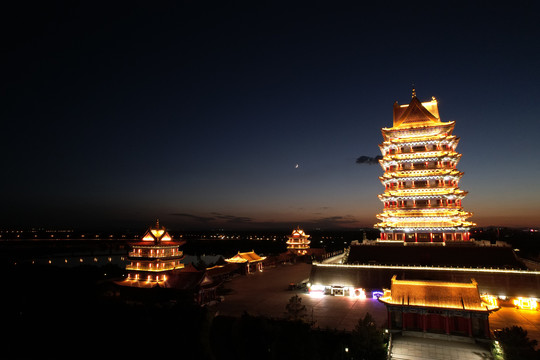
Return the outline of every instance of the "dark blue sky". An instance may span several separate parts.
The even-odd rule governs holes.
[[[155,5],[148,2],[102,3],[22,3],[3,12],[2,99],[3,158],[1,227],[41,226],[56,227],[138,227],[158,217],[169,228],[265,228],[302,226],[327,228],[372,226],[383,206],[376,196],[384,190],[378,179],[383,170],[377,165],[359,165],[354,162],[360,156],[377,156],[382,127],[391,126],[393,102],[409,103],[413,81],[420,101],[437,97],[442,121],[456,120],[455,134],[462,138],[457,150],[464,154],[458,168],[465,172],[459,187],[470,192],[462,203],[479,225],[540,226],[540,161],[538,104],[540,97],[540,14],[534,2],[514,2],[500,5],[489,2],[399,2],[380,5],[354,5],[331,2],[290,3],[266,2],[236,3],[190,1]]]

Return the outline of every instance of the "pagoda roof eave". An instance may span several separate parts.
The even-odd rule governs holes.
[[[397,154],[387,155],[383,157],[380,161],[385,162],[411,160],[429,158],[437,159],[439,160],[445,158],[461,158],[461,154],[454,151],[434,151],[430,152],[421,152],[415,153]],[[429,153],[439,153],[435,155],[429,155]]]
[[[411,143],[412,144],[416,143],[429,142],[442,142],[440,141],[454,142],[459,141],[460,138],[454,135],[442,134],[437,134],[435,135],[420,136],[412,138],[393,138],[382,142],[379,146],[390,145],[402,145]]]
[[[392,299],[389,300],[388,298],[379,297],[378,300],[382,303],[389,306],[397,306],[409,308],[417,308],[437,310],[447,310],[469,312],[478,312],[483,313],[488,312],[488,313],[496,311],[500,308],[498,307],[494,308],[486,304],[485,307],[470,308],[466,308],[454,306],[442,307],[444,306],[428,305],[416,304],[410,305],[399,302],[392,302]]]
[[[399,218],[400,217],[428,217],[432,218],[445,217],[445,218],[452,217],[457,217],[466,218],[472,216],[472,213],[464,211],[463,209],[443,208],[429,208],[427,209],[412,209],[408,210],[398,209],[387,209],[381,213],[377,215],[378,218],[395,217]]]
[[[177,247],[185,244],[186,242],[185,240],[179,241],[162,241],[156,244],[154,241],[145,241],[139,240],[139,241],[128,243],[132,246],[143,247]]]
[[[381,196],[388,197],[411,196],[416,196],[437,195],[441,196],[444,195],[449,196],[453,195],[457,196],[461,195],[465,195],[469,192],[456,188],[424,188],[420,189],[415,189],[393,190],[387,191]]]
[[[387,179],[408,178],[417,177],[440,176],[444,177],[445,176],[459,176],[461,177],[464,173],[458,170],[454,169],[428,169],[426,170],[413,170],[403,171],[403,170],[391,172],[387,172],[378,178],[381,179]]]
[[[388,133],[390,132],[407,130],[422,129],[434,127],[448,127],[455,126],[455,121],[451,121],[447,122],[435,122],[427,124],[423,123],[413,124],[402,126],[382,127],[381,131]]]

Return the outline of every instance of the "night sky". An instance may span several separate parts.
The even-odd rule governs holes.
[[[456,121],[454,134],[462,138],[457,150],[464,155],[457,168],[465,173],[459,188],[470,192],[462,204],[479,226],[540,226],[540,20],[537,4],[517,1],[499,5],[494,2],[400,2],[377,5],[330,2],[210,2],[85,2],[18,2],[16,7],[2,9],[1,145],[2,155],[0,228],[140,228],[158,219],[172,229],[261,229],[302,227],[311,229],[372,227],[383,205],[376,196],[385,191],[378,178],[383,172],[379,165],[356,164],[357,157],[380,155],[381,128],[392,126],[392,103],[408,104],[413,82],[421,102],[437,97],[442,121]]]

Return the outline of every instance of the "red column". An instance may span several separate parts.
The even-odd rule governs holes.
[[[447,335],[450,334],[449,325],[449,319],[448,315],[444,315],[443,318],[444,316],[445,330],[445,331]]]
[[[422,316],[422,322],[423,332],[426,332],[427,328],[427,314],[423,313]]]
[[[415,241],[417,244],[418,240],[418,235],[415,231]]]
[[[484,321],[484,333],[485,337],[489,339],[491,336],[490,337],[489,321],[488,316],[490,315],[487,315]]]
[[[468,333],[469,337],[472,337],[472,318],[471,314],[468,314],[468,323],[467,321],[468,327]]]

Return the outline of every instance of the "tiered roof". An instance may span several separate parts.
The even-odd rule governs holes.
[[[464,231],[475,224],[465,220],[473,214],[462,210],[460,202],[456,203],[453,201],[463,199],[468,192],[458,189],[457,184],[463,173],[454,168],[462,155],[454,151],[460,139],[452,135],[455,122],[442,122],[439,115],[438,104],[435,98],[427,102],[421,102],[413,89],[413,95],[409,105],[394,104],[393,128],[382,128],[383,143],[379,145],[383,156],[379,162],[385,173],[379,178],[387,189],[378,198],[385,203],[385,210],[377,216],[382,221],[374,226],[382,229],[430,231],[434,230],[447,231],[458,228]],[[421,200],[442,201],[437,204],[431,202],[425,203],[404,204],[408,200],[417,201]],[[413,185],[417,181],[425,182],[429,185]],[[403,200],[401,204],[387,204]]]
[[[149,227],[141,239],[142,240],[132,244],[138,246],[154,246],[158,245],[163,246],[177,246],[182,245],[185,241],[174,241],[171,235],[169,234],[164,226],[160,226],[158,218],[155,225]]]
[[[299,227],[297,227],[297,228],[293,230],[292,234],[288,236],[288,239],[287,244],[303,244],[307,245],[311,242],[308,239],[310,235],[308,235]]]

